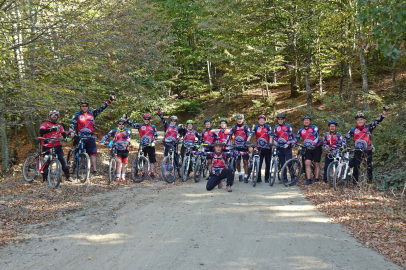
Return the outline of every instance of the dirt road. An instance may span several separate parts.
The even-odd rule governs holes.
[[[0,269],[174,269],[179,270],[204,269],[401,269],[370,249],[366,248],[345,232],[343,228],[336,224],[329,223],[329,219],[306,201],[297,187],[288,189],[277,184],[273,188],[263,183],[254,188],[249,184],[236,182],[231,193],[226,192],[225,188],[207,192],[205,188],[206,180],[199,183],[189,182],[183,185],[169,187],[163,183],[132,186],[89,198],[87,207],[82,210],[43,226],[39,229],[33,226],[29,234],[24,235],[28,240],[19,244],[6,246],[0,250]]]

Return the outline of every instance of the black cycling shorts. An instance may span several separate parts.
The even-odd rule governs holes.
[[[248,148],[244,147],[238,147],[234,149],[237,151],[244,152],[248,152]],[[242,156],[243,161],[244,160],[249,160],[249,156],[248,153]],[[239,156],[238,155],[237,160],[241,160],[241,156]]]
[[[117,156],[123,158],[123,159],[128,158],[129,154],[129,150],[117,150]]]
[[[322,146],[320,145],[313,149],[307,149],[305,153],[305,160],[313,160],[315,162],[319,162],[321,161],[322,151]]]
[[[150,163],[154,163],[156,162],[155,147],[147,146],[143,148],[144,155],[147,156],[148,156]]]

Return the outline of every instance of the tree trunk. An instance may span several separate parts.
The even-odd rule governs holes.
[[[296,32],[295,32],[290,36],[291,38],[291,42],[293,57],[293,66],[291,70],[291,76],[290,80],[291,88],[291,95],[289,95],[293,98],[300,96],[300,90],[298,84],[298,73],[297,75],[298,67],[298,51],[296,41],[297,37],[296,36]]]
[[[4,110],[3,104],[0,104],[0,129],[1,143],[2,163],[2,173],[4,174],[8,171],[10,164],[10,158],[9,151],[7,143],[6,124],[5,125]]]
[[[270,97],[269,92],[269,87],[267,79],[267,76],[265,72],[265,79],[266,85],[267,99],[271,98]]]
[[[341,101],[345,100],[343,98],[343,84],[345,71],[345,67],[344,60],[342,60],[340,64],[340,77],[339,92],[339,96]]]
[[[306,70],[305,80],[306,86],[307,102],[307,106],[310,113],[312,109],[312,95],[310,81],[310,76],[312,57],[312,49],[311,51],[312,40],[311,29],[309,29],[310,31],[309,39],[308,44],[308,49],[306,63]],[[309,10],[309,20],[310,24],[308,25],[312,25],[312,19],[313,11],[311,10]]]
[[[211,62],[210,64],[209,60],[207,60],[207,69],[209,81],[209,85],[212,85],[212,81],[210,69]]]
[[[361,28],[359,28],[358,33],[358,37],[360,44],[359,52],[360,56],[360,61],[362,77],[363,84],[362,85],[364,100],[364,107],[365,111],[369,111],[368,96],[369,92],[368,87],[368,83],[367,68],[365,58],[365,51],[364,46],[362,42],[362,35]]]
[[[396,75],[397,71],[396,66],[397,62],[397,58],[393,58],[392,69],[392,78],[393,90],[395,91],[397,90],[397,86]]]

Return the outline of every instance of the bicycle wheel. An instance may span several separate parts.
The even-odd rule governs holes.
[[[67,163],[67,165],[69,169],[70,174],[73,175],[75,174],[75,170],[76,168],[74,160],[74,149],[70,149],[72,150],[69,150],[66,161]]]
[[[333,181],[334,175],[337,169],[338,165],[338,161],[334,161],[330,163],[327,169],[327,182],[331,185],[329,186],[333,187]]]
[[[367,166],[367,160],[364,158],[362,158],[362,159],[359,166],[358,173],[358,184],[367,183],[368,183]]]
[[[258,173],[260,168],[259,167],[259,158],[254,158],[253,164],[252,167],[252,186],[255,187],[257,183],[258,177]]]
[[[110,184],[114,182],[117,174],[117,158],[113,157],[110,159],[109,166],[109,170],[108,175],[109,179],[108,183]]]
[[[279,159],[275,158],[271,160],[270,174],[269,185],[272,186],[274,185],[277,175],[278,175],[279,178],[278,165],[278,160]]]
[[[48,170],[48,179],[49,185],[53,188],[57,188],[59,185],[61,181],[62,175],[62,166],[59,160],[58,160],[55,155],[52,160],[50,162]]]
[[[39,164],[39,160],[38,155],[33,154],[28,156],[27,157],[24,162],[22,171],[24,180],[28,183],[32,183],[36,178],[39,174],[38,170]]]
[[[145,180],[149,173],[149,160],[144,156],[140,156],[139,158],[135,160],[132,166],[131,170],[131,174],[132,180],[136,183],[140,183]]]
[[[344,176],[344,166],[345,164],[344,163],[338,165],[335,172],[333,176],[333,187],[336,192],[338,189],[342,189],[346,187],[347,183],[347,176]]]
[[[287,161],[283,166],[281,170],[281,174],[284,175],[286,171],[287,179],[283,179],[285,186],[291,186],[295,185],[298,181],[301,175],[302,169],[302,167],[299,161],[299,160],[294,158]]]
[[[195,163],[194,174],[194,178],[195,182],[199,182],[201,177],[201,175],[203,171],[203,164],[202,159],[199,155]]]
[[[189,156],[185,156],[182,163],[181,172],[181,178],[183,182],[186,182],[189,175],[189,168],[190,158]]]
[[[162,176],[164,180],[168,183],[173,183],[176,177],[176,167],[172,158],[172,156],[166,156],[162,161],[161,168],[162,172]]]
[[[87,153],[81,153],[78,158],[77,165],[78,163],[77,174],[78,182],[85,183],[88,178],[89,178],[90,170],[90,159]]]
[[[203,177],[206,177],[208,174],[208,165],[206,157],[205,159],[203,159],[202,165],[203,171],[202,169]]]

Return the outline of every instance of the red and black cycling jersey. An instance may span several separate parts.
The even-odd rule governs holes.
[[[97,109],[92,110],[88,110],[85,114],[81,111],[75,114],[72,118],[71,125],[70,123],[69,129],[69,133],[76,131],[79,135],[84,136],[89,136],[93,134],[94,130],[94,120],[103,110],[107,108],[107,106],[111,104],[111,103],[112,102],[108,101],[107,102]]]
[[[230,157],[231,157],[235,155],[234,152],[230,152],[224,153],[226,152],[222,152],[219,154],[214,153],[216,152],[194,152],[205,156],[209,159],[212,159],[212,172],[214,172],[214,169],[220,169],[220,174],[223,169],[227,168],[226,160]]]
[[[102,138],[101,142],[104,143],[108,137],[114,137],[114,139],[113,143],[116,144],[117,144],[117,150],[128,150],[129,143],[131,138],[131,132],[129,129],[125,128],[126,129],[114,129],[112,130]]]
[[[167,122],[161,113],[158,113],[159,117],[160,117],[164,127],[165,133],[164,137],[166,141],[167,140],[175,141],[179,139],[180,130],[182,130],[179,127],[170,125],[171,124]]]
[[[139,130],[140,136],[140,140],[142,143],[149,144],[157,140],[158,139],[157,130],[155,126],[153,125],[149,125],[133,123],[132,121],[128,119],[127,122],[130,126],[134,128]]]
[[[291,144],[293,141],[293,132],[292,127],[288,124],[284,124],[282,125],[276,125],[274,129],[274,143],[279,145],[280,146],[284,145],[285,144]]]
[[[322,145],[322,143],[319,139],[319,131],[316,125],[311,125],[310,126],[299,129],[295,138],[294,137],[294,142],[297,143],[300,139],[301,136],[302,138],[305,146],[312,146],[312,145],[316,147]]]
[[[385,117],[382,113],[375,121],[362,127],[357,126],[349,130],[349,131],[343,140],[343,145],[347,145],[348,141],[353,137],[354,143],[354,147],[357,149],[372,150],[373,146],[371,140],[373,128],[374,130],[377,126]]]
[[[215,140],[217,140],[222,144],[226,144],[228,141],[228,135],[230,131],[229,129],[219,129],[221,130],[216,133],[214,133],[215,135]]]
[[[199,133],[193,129],[181,129],[180,134],[181,132],[182,137],[184,138],[184,142],[188,142],[193,143],[197,140],[196,139],[200,140],[201,137]]]
[[[324,134],[323,141],[323,146],[329,150],[336,149],[340,148],[342,145],[342,135],[339,133],[337,132],[333,133],[327,132]]]
[[[212,129],[210,128],[205,130],[200,134],[202,134],[201,137],[201,141],[205,144],[213,144],[214,140],[215,140],[215,136],[211,131]]]
[[[65,138],[67,137],[67,136],[63,127],[63,126],[58,123],[53,123],[49,121],[41,124],[40,129],[40,134],[45,138],[59,139],[61,135]],[[48,147],[52,147],[52,142],[48,142],[42,141],[42,146]],[[60,142],[55,142],[54,145],[55,147],[60,145]],[[55,131],[51,131],[52,127],[58,129]]]
[[[265,147],[267,143],[269,143],[273,135],[272,130],[272,129],[269,125],[265,124],[264,126],[257,125],[253,126],[250,136],[253,136],[255,133],[255,135],[257,139],[257,144],[261,147]]]
[[[248,137],[249,137],[250,132],[250,128],[246,125],[236,125],[232,127],[228,135],[228,142],[232,137],[234,134],[234,141],[235,145],[242,147],[244,147]]]

